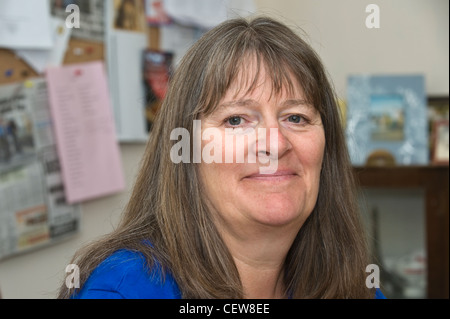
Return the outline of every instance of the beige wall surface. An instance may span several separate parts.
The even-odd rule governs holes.
[[[419,73],[425,75],[427,94],[449,95],[449,2],[445,0],[373,0],[369,1],[355,0],[255,0],[258,10],[257,14],[264,14],[280,19],[305,35],[307,40],[320,55],[334,83],[339,96],[345,99],[346,81],[348,75],[354,73],[388,74],[397,73]],[[84,244],[112,230],[119,220],[121,212],[126,204],[137,173],[139,162],[144,151],[145,144],[121,144],[121,151],[127,185],[127,190],[119,194],[87,202],[82,204],[82,230],[78,235],[61,243],[26,254],[14,257],[0,262],[0,289],[4,298],[55,298],[57,289],[64,280],[65,268],[75,251]],[[368,13],[364,12],[369,3],[376,3],[380,9],[380,29],[368,29],[365,24]]]
[[[309,42],[322,58],[334,83],[339,96],[345,98],[347,75],[354,73],[389,74],[398,73],[410,74],[415,73],[424,74],[426,79],[426,90],[428,94],[449,95],[449,2],[445,0],[422,1],[418,0],[375,0],[371,1],[357,0],[297,0],[255,0],[260,13],[267,14],[280,19],[307,35]],[[366,7],[370,4],[378,4],[380,16],[380,28],[366,28],[366,19],[370,12],[366,14]]]

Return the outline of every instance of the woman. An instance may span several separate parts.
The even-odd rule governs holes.
[[[241,19],[227,21],[207,33],[185,55],[174,76],[150,137],[140,171],[131,198],[118,228],[110,234],[77,254],[72,262],[80,267],[81,288],[74,291],[64,285],[59,293],[61,298],[360,298],[374,298],[375,291],[366,287],[366,267],[369,263],[364,233],[359,218],[353,178],[334,94],[319,58],[309,46],[285,25],[268,18],[257,18],[249,22]],[[183,161],[174,161],[173,146],[180,142],[173,138],[173,131],[180,128],[186,129],[193,142],[188,144],[192,156]],[[201,161],[195,161],[194,125],[201,122],[201,132],[214,132],[212,136],[201,134]],[[240,140],[245,145],[238,145],[238,137],[247,130],[259,133]],[[273,158],[277,167],[269,173],[261,169]],[[233,161],[226,161],[231,148]],[[245,162],[237,161],[238,156],[243,156]],[[204,157],[222,155],[211,160]],[[257,161],[250,162],[252,154]]]

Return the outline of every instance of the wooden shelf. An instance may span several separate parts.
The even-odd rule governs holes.
[[[449,166],[397,166],[395,167],[354,167],[354,173],[361,187],[374,188],[421,188],[425,189],[426,229],[427,269],[428,286],[427,284],[427,298],[449,298]]]

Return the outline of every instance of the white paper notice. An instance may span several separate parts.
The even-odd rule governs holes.
[[[16,50],[16,54],[22,58],[34,68],[37,73],[43,73],[47,66],[59,66],[62,64],[69,40],[72,29],[66,27],[64,20],[52,17],[51,21],[52,27],[52,35],[54,42],[54,44],[51,49],[47,50],[39,49],[28,49]]]
[[[66,196],[68,203],[74,203],[114,193],[123,190],[125,186],[121,160],[109,97],[106,78],[102,62],[90,62],[92,63],[74,64],[57,68],[48,68],[46,73],[47,77],[50,105],[56,138],[56,142],[61,165]]]
[[[169,0],[164,0],[163,4],[165,11],[169,17],[180,24],[198,27],[206,29],[212,28],[229,18],[240,17],[244,17],[253,14],[256,10],[256,6],[253,0]]]
[[[192,25],[208,29],[213,27],[227,19],[227,7],[228,1],[220,0],[165,0],[164,7],[170,17],[182,24]]]
[[[146,127],[145,108],[146,102],[143,81],[143,52],[148,46],[148,38],[145,32],[145,15],[142,13],[135,17],[137,23],[117,23],[121,15],[118,4],[120,2],[109,1],[105,1],[106,25],[105,48],[106,46],[106,58],[111,97],[115,119],[115,123],[118,139],[122,142],[145,142],[148,138],[148,132]],[[140,2],[135,0],[134,2],[137,6]]]
[[[53,45],[53,41],[51,32],[50,15],[50,8],[47,0],[0,0],[0,47],[5,47],[13,49],[29,48],[40,49],[49,49]]]

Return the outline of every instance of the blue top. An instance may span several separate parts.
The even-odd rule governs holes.
[[[124,249],[116,252],[104,260],[92,273],[84,285],[78,293],[71,298],[76,299],[177,299],[181,298],[181,293],[174,279],[170,273],[166,273],[164,280],[162,276],[160,265],[155,264],[151,272],[148,271],[147,264],[143,255],[139,253]],[[375,295],[375,299],[386,299],[378,288]]]
[[[167,273],[165,275],[165,281],[163,280],[160,265],[156,264],[150,273],[148,270],[147,264],[143,255],[139,253],[123,249],[116,252],[104,260],[92,273],[82,288],[73,298],[76,299],[177,299],[181,298],[181,293],[175,281],[171,275]]]

